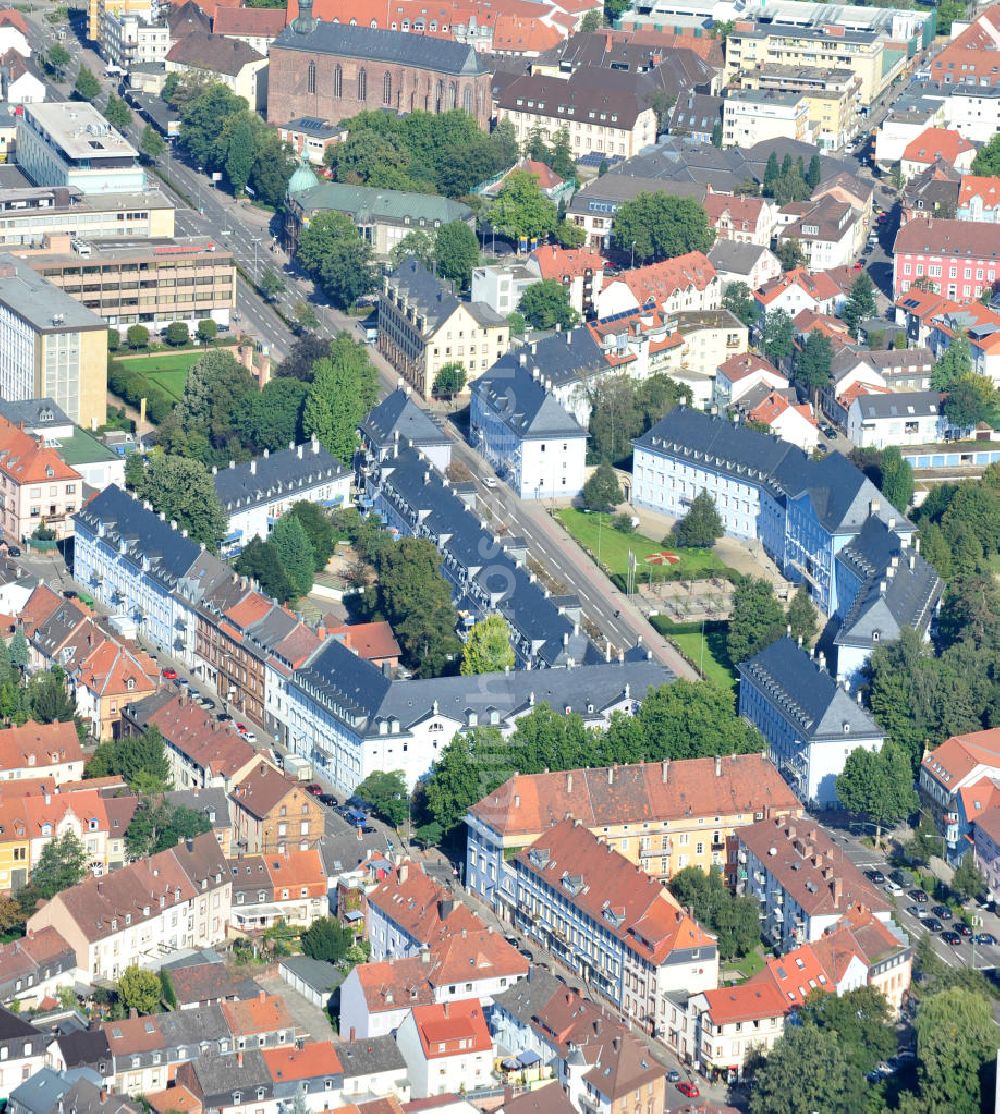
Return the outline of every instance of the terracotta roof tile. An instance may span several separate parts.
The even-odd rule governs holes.
[[[411,1012],[421,1043],[425,1058],[430,1060],[458,1056],[466,1056],[477,1052],[492,1051],[492,1040],[484,1018],[481,1003],[475,999],[414,1007]]]
[[[74,722],[45,724],[30,721],[22,726],[15,726],[0,730],[0,770],[8,770],[83,761],[84,756]]]
[[[427,876],[419,864],[405,861],[399,865],[394,872],[368,894],[367,903],[386,912],[398,925],[423,945],[432,946],[450,934],[480,931],[483,925],[478,917],[444,887]]]
[[[276,770],[273,766],[262,760],[258,765],[245,776],[234,789],[232,795],[238,805],[259,819],[263,819],[270,815],[273,809],[290,794],[298,791],[305,797],[304,790],[298,782]]]
[[[64,462],[55,449],[47,447],[41,442],[19,428],[5,418],[0,417],[0,471],[18,485],[51,481],[81,481],[80,474]]]
[[[276,38],[284,28],[287,16],[282,8],[221,7],[215,13],[212,27],[213,33],[232,36],[243,36],[259,38]]]
[[[257,998],[234,1002],[224,1001],[220,1007],[233,1034],[237,1036],[250,1036],[295,1028],[294,1023],[282,998],[262,992]]]
[[[595,250],[583,248],[577,249],[566,249],[553,245],[547,245],[531,253],[531,257],[537,264],[543,279],[551,279],[562,280],[564,276],[581,277],[590,272],[602,271],[605,264],[603,257]]]
[[[954,164],[959,155],[975,150],[975,146],[957,131],[950,129],[931,127],[926,129],[906,146],[902,156],[902,160],[930,165],[940,159],[949,164]]]
[[[921,767],[949,792],[954,792],[961,782],[979,765],[995,769],[1000,767],[1000,727],[987,730],[951,737],[924,757]]]
[[[340,1073],[344,1070],[332,1041],[317,1041],[303,1044],[301,1048],[287,1047],[268,1048],[261,1051],[274,1083],[293,1081],[304,1081]]]
[[[347,647],[360,657],[367,660],[377,659],[398,658],[401,652],[390,624],[384,621],[373,621],[358,624],[338,626],[330,629],[328,633],[344,642]]]
[[[967,204],[975,197],[980,198],[987,207],[995,207],[1000,205],[1000,177],[993,177],[970,175],[966,175],[961,178],[958,201],[959,206]]]
[[[659,306],[680,290],[692,287],[700,291],[706,289],[716,277],[715,268],[703,253],[695,251],[667,260],[623,272],[619,280],[624,281],[641,306],[653,299]]]
[[[735,383],[751,375],[762,373],[767,373],[781,380],[787,385],[787,380],[767,359],[748,351],[743,353],[738,353],[726,359],[718,368],[730,383]]]
[[[741,985],[724,987],[704,992],[713,1025],[723,1025],[782,1016],[789,1011],[790,1006],[777,986],[770,980],[751,980]]]

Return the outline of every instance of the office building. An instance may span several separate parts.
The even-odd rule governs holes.
[[[64,235],[74,239],[96,240],[119,239],[169,238],[174,236],[174,206],[158,189],[122,194],[109,193],[86,195],[76,186],[34,187],[0,189],[0,248],[39,247],[49,237]]]

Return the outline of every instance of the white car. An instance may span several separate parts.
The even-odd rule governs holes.
[[[482,479],[483,486],[489,489],[493,489],[498,486],[498,482],[496,478],[492,476],[487,476]]]

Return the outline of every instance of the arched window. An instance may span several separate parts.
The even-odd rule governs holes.
[[[341,64],[337,64],[334,69],[333,76],[333,94],[337,99],[342,98],[343,94],[343,72]]]
[[[457,106],[457,86],[455,82],[450,82],[448,88],[448,109],[453,111]]]
[[[367,100],[367,71],[363,68],[358,71],[357,87],[357,91],[358,100],[363,102]]]
[[[310,61],[308,66],[307,75],[307,92],[313,95],[316,91],[316,69],[315,62]]]
[[[473,109],[473,99],[471,87],[466,86],[463,98],[463,106],[464,110],[467,114],[472,115]]]
[[[390,72],[386,71],[383,78],[383,101],[384,105],[388,106],[392,104],[392,76]]]
[[[377,29],[377,21],[373,19],[370,23],[370,28],[373,29]]]
[[[439,80],[436,84],[435,103],[435,112],[441,113],[443,107],[444,91],[444,87],[443,82]]]

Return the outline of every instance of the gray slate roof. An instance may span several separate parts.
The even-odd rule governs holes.
[[[585,438],[589,435],[546,387],[537,366],[529,368],[526,355],[522,349],[513,363],[501,361],[474,382],[472,391],[516,437],[523,440],[540,440],[552,437]],[[519,362],[522,355],[526,358],[524,363]]]
[[[716,240],[708,255],[710,261],[718,272],[749,276],[763,253],[769,249],[759,245],[741,242],[726,238]]]
[[[254,1101],[257,1087],[265,1088],[265,1100],[273,1094],[273,1086],[269,1069],[260,1050],[249,1047],[239,1055],[233,1054],[202,1053],[190,1062],[202,1090],[205,1106],[232,1105],[232,1092],[240,1091],[249,1102]],[[212,1102],[221,1098],[223,1102]],[[251,1098],[251,1088],[255,1094]]]
[[[460,76],[474,77],[484,72],[474,48],[451,40],[323,21],[317,21],[305,31],[298,30],[294,20],[272,44],[271,51],[284,49],[336,55],[364,60],[412,66]]]
[[[448,445],[449,438],[428,413],[415,403],[406,389],[400,388],[390,394],[367,414],[360,426],[361,433],[372,446],[378,449],[391,448],[397,436],[402,444],[409,443],[418,447]]]
[[[523,354],[529,368],[537,366],[542,369],[543,378],[549,379],[557,387],[586,381],[591,375],[609,370],[602,349],[586,326],[582,325],[561,333],[551,334],[526,347],[510,350],[493,366],[488,374],[492,374],[502,368],[508,369],[518,367]]]
[[[218,827],[232,823],[229,808],[230,798],[223,787],[202,787],[167,791],[164,796],[173,805],[182,806],[209,816],[211,822]]]
[[[884,734],[864,709],[836,682],[834,678],[789,637],[784,637],[738,667],[742,685],[747,677],[769,694],[770,699],[789,719],[794,720],[805,741],[821,741],[834,738],[842,742],[846,734],[860,739],[882,738]]]
[[[458,306],[459,300],[444,282],[440,280],[416,259],[411,257],[400,263],[390,277],[390,284],[397,288],[418,311],[424,316],[431,332],[450,317]]]
[[[215,473],[213,477],[217,495],[224,509],[230,514],[244,508],[270,502],[280,495],[285,496],[297,489],[306,489],[323,482],[337,479],[345,474],[345,468],[321,446],[317,440],[284,449],[238,464],[230,462],[230,466]]]
[[[43,430],[47,427],[55,427],[73,423],[51,397],[15,401],[13,400],[0,399],[0,416],[15,425],[23,424],[26,430]]]
[[[917,392],[868,395],[859,396],[852,405],[858,405],[863,419],[883,420],[915,418],[941,414],[943,410],[941,393],[937,391],[923,391]]]
[[[406,1063],[392,1035],[386,1035],[345,1042],[337,1046],[337,1051],[343,1067],[345,1080],[350,1078],[384,1072],[406,1070]]]
[[[494,997],[494,1005],[525,1025],[529,1025],[554,995],[563,986],[553,974],[537,966],[532,966],[529,977],[519,981],[500,994]]]

